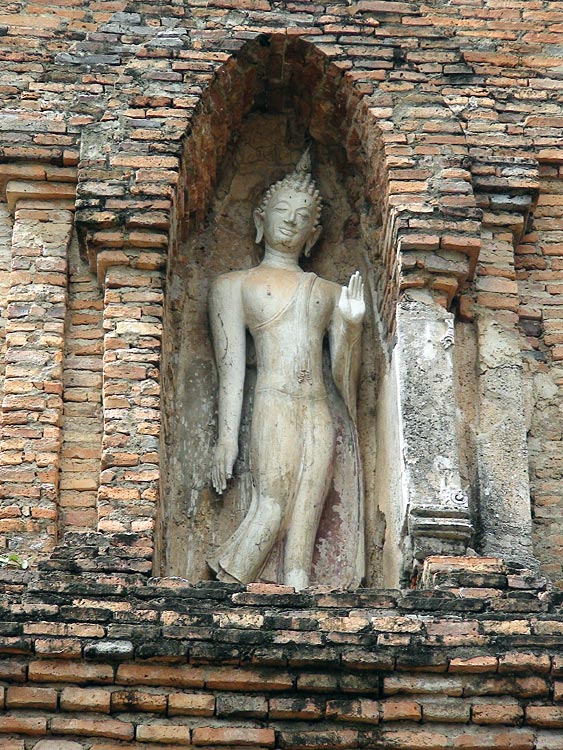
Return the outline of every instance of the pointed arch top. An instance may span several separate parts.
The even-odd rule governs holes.
[[[187,230],[204,220],[218,169],[245,116],[254,109],[277,112],[289,107],[296,110],[306,132],[318,143],[333,150],[343,162],[343,169],[359,176],[363,191],[355,201],[379,228],[381,260],[386,273],[381,285],[381,312],[390,332],[393,328],[394,305],[401,288],[429,286],[446,306],[473,272],[479,248],[479,213],[473,196],[467,144],[460,123],[429,81],[403,53],[404,40],[387,38],[361,46],[329,44],[300,28],[288,28],[269,32],[239,33],[236,37],[214,43],[215,50],[206,50],[204,72],[195,63],[202,58],[195,50],[185,54],[192,81],[175,100],[184,107],[164,106],[153,82],[147,81],[145,96],[136,95],[131,104],[143,104],[146,116],[161,124],[154,140],[136,153],[138,120],[132,113],[87,127],[82,146],[82,164],[107,168],[107,183],[120,184],[122,197],[113,211],[104,210],[107,200],[97,181],[82,177],[77,221],[85,250],[102,280],[108,266],[136,262],[149,251],[159,254],[164,265],[166,254]],[[129,63],[131,70],[138,71],[142,55]]]

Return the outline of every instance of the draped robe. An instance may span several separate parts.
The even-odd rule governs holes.
[[[237,530],[209,557],[208,562],[220,579],[247,582],[259,580],[283,581],[284,569],[297,558],[311,571],[311,582],[348,587],[359,584],[364,574],[364,492],[355,421],[360,347],[360,329],[345,322],[338,308],[339,286],[310,273],[297,272],[297,287],[279,305],[274,313],[266,316],[252,308],[257,289],[252,270],[220,276],[220,283],[232,286],[228,295],[211,293],[211,315],[226,321],[233,314],[228,301],[240,293],[244,321],[255,342],[258,372],[254,398],[250,441],[251,503]],[[328,332],[331,376],[323,362],[323,343]]]

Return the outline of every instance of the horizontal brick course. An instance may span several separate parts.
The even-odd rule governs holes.
[[[196,588],[182,587],[184,600],[194,594],[187,627],[171,636],[160,636],[159,614],[175,615],[174,622],[182,621],[182,614],[171,609],[179,587],[165,578],[148,586],[129,574],[66,578],[45,572],[33,580],[27,595],[24,584],[4,586],[9,598],[25,608],[31,595],[34,610],[42,615],[29,639],[59,641],[61,632],[76,632],[93,624],[114,636],[98,639],[97,662],[27,658],[27,664],[13,657],[0,663],[12,667],[4,700],[7,708],[3,734],[79,737],[90,743],[136,742],[153,746],[313,747],[323,743],[348,748],[375,741],[415,747],[413,736],[439,745],[446,736],[452,748],[511,742],[524,747],[532,740],[539,744],[563,725],[558,704],[559,658],[525,644],[517,649],[509,637],[502,652],[498,640],[498,601],[507,603],[507,622],[526,622],[537,628],[539,622],[558,622],[558,605],[547,604],[551,613],[521,615],[517,601],[498,588],[497,596],[464,600],[480,603],[480,611],[466,622],[470,631],[489,633],[471,657],[466,647],[435,642],[437,632],[448,632],[453,614],[444,611],[440,591],[425,597],[427,611],[418,615],[409,609],[412,596],[386,597],[384,621],[373,617],[370,627],[376,636],[382,623],[391,636],[395,616],[398,630],[408,621],[416,623],[407,645],[392,642],[378,647],[376,669],[366,669],[359,655],[373,653],[369,633],[348,628],[351,606],[357,619],[371,606],[360,602],[365,593],[307,594],[307,609],[303,610],[303,595],[274,590],[259,595],[249,586],[248,595],[269,597],[258,605],[249,605],[234,586],[208,585],[209,597],[201,599]],[[236,622],[241,636],[249,629],[267,644],[275,632],[299,634],[308,623],[328,614],[339,637],[323,659],[315,659],[315,668],[299,665],[249,669],[245,666],[222,666],[226,658],[233,660],[233,644],[198,666],[166,662],[172,657],[185,660],[218,631],[232,632]],[[132,656],[144,654],[140,662],[110,663],[115,657],[109,645],[132,643]],[[300,658],[309,666],[306,649],[318,650],[317,642],[296,644],[283,636],[288,655],[299,649]],[[0,630],[14,633],[24,625],[4,620]],[[32,680],[40,676],[45,686],[12,682],[25,679],[27,669]],[[353,643],[360,669],[346,660],[350,653],[348,643]],[[189,646],[178,649],[178,638],[189,636]],[[57,589],[59,606],[46,604]],[[196,676],[200,686],[178,685]],[[200,625],[211,620],[216,623],[214,632]],[[509,586],[506,578],[498,577],[499,585]],[[246,661],[248,657],[239,653],[236,662]],[[302,722],[315,722],[304,732]],[[147,624],[138,626],[140,612]],[[377,700],[381,683],[385,694]],[[87,638],[89,649],[97,640]],[[428,607],[442,602],[436,611]]]
[[[25,0],[2,8],[0,27],[3,73],[0,83],[0,184],[16,217],[0,214],[10,236],[0,251],[0,395],[2,400],[0,544],[45,565],[28,590],[22,579],[0,580],[2,619],[8,626],[0,635],[0,750],[28,750],[43,736],[36,750],[145,750],[149,747],[362,747],[560,750],[562,685],[558,650],[563,629],[560,606],[547,590],[539,597],[514,575],[510,597],[502,587],[465,584],[415,602],[406,595],[364,593],[295,594],[266,585],[200,594],[175,581],[150,591],[134,577],[151,575],[158,523],[161,351],[166,250],[204,222],[228,145],[253,103],[275,112],[296,103],[304,126],[325,149],[344,154],[363,191],[359,204],[378,213],[381,327],[392,342],[398,291],[426,287],[445,306],[461,293],[458,316],[465,324],[488,315],[512,326],[522,352],[522,367],[538,405],[528,426],[536,553],[558,589],[563,584],[560,414],[563,352],[561,207],[563,202],[560,87],[562,9],[555,2],[506,0],[413,3],[364,0],[355,4],[237,0],[166,4]],[[130,642],[119,655],[94,646],[101,640]],[[76,209],[79,241],[70,240],[71,209]],[[82,570],[93,574],[82,579],[64,576]],[[268,621],[272,612],[285,624]]]

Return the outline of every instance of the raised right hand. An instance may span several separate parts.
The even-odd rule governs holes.
[[[348,286],[342,287],[340,298],[338,304],[338,308],[343,319],[347,322],[353,324],[360,324],[364,317],[366,309],[364,294],[364,283],[360,273],[357,270],[351,277]]]
[[[221,442],[218,442],[214,450],[211,471],[211,476],[213,487],[218,494],[222,494],[225,490],[227,486],[227,481],[232,478],[234,464],[238,454],[238,445]]]

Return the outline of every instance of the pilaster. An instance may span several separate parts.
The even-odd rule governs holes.
[[[534,567],[532,543],[532,525],[526,423],[524,409],[524,390],[520,343],[514,330],[508,329],[489,315],[481,314],[477,320],[479,355],[479,433],[477,443],[480,503],[481,541],[482,554]]]
[[[505,157],[476,161],[473,167],[477,201],[483,212],[482,239],[483,249],[477,266],[475,317],[478,353],[478,419],[476,440],[479,505],[478,549],[483,554],[533,568],[537,566],[532,547],[532,517],[530,491],[524,378],[522,360],[523,336],[518,326],[521,303],[519,286],[516,277],[514,253],[526,231],[529,215],[535,205],[539,188],[537,160]]]
[[[11,546],[20,557],[32,561],[49,553],[57,542],[58,528],[59,474],[62,439],[64,333],[67,310],[68,263],[67,254],[72,234],[75,187],[75,171],[69,169],[28,165],[7,165],[1,167],[0,180],[4,184],[6,200],[14,218],[6,327],[6,368],[4,390],[1,407],[0,454],[1,502],[5,512],[9,510],[13,519]]]
[[[98,494],[98,531],[122,535],[124,555],[129,559],[129,566],[143,572],[151,571],[160,481],[159,454],[160,428],[160,367],[162,338],[163,276],[164,255],[157,252],[146,254],[119,252],[116,256],[129,262],[104,267],[101,280],[104,285],[103,431],[100,484]]]
[[[403,294],[398,307],[397,320],[397,359],[399,411],[401,424],[401,442],[402,482],[405,531],[411,544],[415,561],[420,561],[430,554],[464,554],[472,533],[468,499],[462,488],[459,467],[459,454],[456,436],[456,404],[454,388],[453,350],[454,344],[454,316],[437,303],[428,292],[413,291]]]

